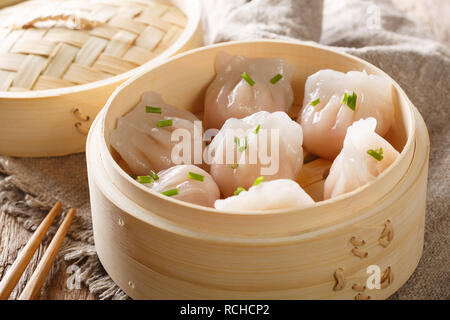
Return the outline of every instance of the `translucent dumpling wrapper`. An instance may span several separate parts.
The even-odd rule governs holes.
[[[305,92],[302,112],[298,119],[302,126],[304,134],[304,147],[310,152],[324,158],[332,160],[336,157],[342,148],[343,141],[348,127],[355,121],[373,116],[377,121],[376,132],[383,137],[392,125],[394,117],[394,107],[392,99],[392,88],[391,83],[381,76],[369,75],[365,72],[353,71],[345,73],[327,69],[319,71],[308,77],[305,86]]]
[[[293,90],[291,84],[291,80],[295,72],[295,68],[285,60],[280,58],[249,58],[242,56],[233,56],[220,51],[217,55],[215,65],[216,73],[216,77],[207,90],[205,101],[204,116],[205,128],[213,128],[220,129],[226,120],[230,118],[242,118],[259,111],[266,111],[270,112],[281,111],[288,112],[292,105],[294,98]],[[254,82],[252,86],[243,76],[244,71],[248,76],[249,82]]]
[[[207,160],[210,164],[210,172],[225,197],[232,195],[238,187],[249,188],[259,176],[264,176],[265,181],[279,179],[296,179],[303,164],[302,129],[300,125],[294,121],[284,112],[276,112],[272,113],[261,111],[242,119],[231,118],[227,120],[206,150]]]
[[[209,174],[199,167],[192,165],[177,165],[157,173],[158,179],[152,182],[143,184],[155,191],[155,192],[162,193],[173,198],[195,204],[209,207],[213,207],[216,200],[220,198],[220,192],[218,186]]]
[[[202,150],[202,128],[198,118],[188,111],[180,109],[165,103],[159,94],[152,92],[143,93],[141,100],[136,107],[126,114],[118,119],[117,127],[111,132],[110,143],[119,154],[129,167],[132,172],[137,175],[146,175],[152,170],[156,172],[170,167],[175,164],[188,163],[194,163],[194,148],[200,148],[200,158]],[[177,129],[185,129],[184,132],[189,136],[191,152],[184,158],[175,153],[176,159],[172,153],[174,148],[182,139],[172,141],[172,133]],[[150,107],[150,112],[148,112],[146,107]]]
[[[255,186],[253,186],[247,191],[241,191],[238,195],[232,196],[222,200],[217,200],[214,205],[216,209],[235,211],[248,211],[277,210],[292,208],[300,208],[313,205],[315,202],[296,182],[289,179],[279,179],[267,182],[263,182]]]
[[[353,125],[348,128],[345,138],[343,148],[332,164],[328,177],[326,179],[324,187],[324,198],[329,199],[354,190],[373,180],[394,162],[400,153],[392,147],[390,143],[375,132],[377,121],[373,118],[358,120]]]

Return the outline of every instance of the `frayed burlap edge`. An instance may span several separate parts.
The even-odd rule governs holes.
[[[98,258],[93,241],[93,234],[91,229],[87,229],[80,222],[74,219],[64,243],[52,269],[50,276],[60,268],[61,264],[65,263],[69,269],[78,271],[69,278],[69,281],[75,281],[75,277],[79,277],[76,280],[87,287],[89,291],[100,299],[114,299],[123,300],[128,298],[126,294],[116,285],[104,270]],[[16,218],[19,223],[26,229],[33,232],[41,222],[54,203],[53,199],[47,198],[42,196],[37,197],[29,193],[26,183],[22,182],[14,176],[5,176],[0,178],[0,210],[3,212]],[[47,244],[56,231],[58,226],[64,218],[64,214],[58,216],[49,231],[44,242]],[[22,291],[25,284],[19,283],[19,292]],[[1,165],[0,166],[0,172],[6,174]],[[77,234],[76,238],[81,240],[76,240],[70,235]]]

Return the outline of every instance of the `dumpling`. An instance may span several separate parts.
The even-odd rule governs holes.
[[[373,118],[366,118],[358,121],[348,128],[344,141],[344,145],[342,150],[332,164],[329,175],[326,179],[324,187],[324,198],[327,199],[349,192],[373,180],[394,162],[399,154],[387,141],[375,132],[377,121]]]
[[[279,179],[267,182],[263,182],[255,186],[253,186],[247,191],[244,190],[234,196],[232,196],[222,200],[216,200],[214,206],[216,209],[225,210],[254,211],[293,208],[299,208],[309,206],[315,203],[313,199],[295,182],[289,179]]]
[[[128,113],[118,119],[117,127],[112,132],[110,138],[110,143],[126,163],[134,174],[141,175],[149,174],[150,170],[159,171],[173,166],[172,151],[178,142],[176,141],[171,141],[173,131],[177,129],[186,129],[190,136],[191,142],[191,154],[185,158],[190,158],[187,163],[194,163],[194,149],[199,142],[201,147],[202,126],[197,117],[188,111],[180,109],[165,103],[162,99],[160,95],[154,92],[148,92],[143,94],[141,100],[135,108]],[[180,159],[180,162],[174,164],[186,163]],[[200,131],[196,136],[194,130]],[[193,138],[200,135],[200,139]]]
[[[210,172],[225,197],[232,195],[238,187],[249,188],[258,176],[264,176],[266,180],[273,180],[282,178],[295,180],[303,164],[302,129],[300,125],[283,112],[270,113],[265,111],[261,111],[241,119],[228,119],[206,150],[206,160],[210,166]]]
[[[220,129],[228,118],[242,118],[262,110],[271,112],[280,111],[288,112],[292,105],[294,99],[293,90],[290,82],[295,72],[295,68],[285,60],[280,58],[249,58],[242,56],[233,56],[223,52],[218,52],[215,63],[216,77],[209,87],[205,98],[204,119],[205,129],[212,128]]]
[[[319,71],[308,77],[305,86],[305,92],[302,112],[297,120],[302,126],[304,134],[304,146],[308,151],[321,157],[332,160],[337,156],[341,149],[347,128],[355,121],[373,116],[377,121],[376,132],[383,137],[392,126],[394,115],[394,107],[392,99],[391,84],[381,76],[369,75],[364,72],[352,71],[345,73],[327,69]]]
[[[140,177],[138,179],[154,191],[184,201],[208,207],[213,207],[216,200],[220,198],[220,192],[218,186],[207,172],[197,166],[191,165],[177,165],[168,169],[161,171],[156,175],[152,174],[148,176]]]

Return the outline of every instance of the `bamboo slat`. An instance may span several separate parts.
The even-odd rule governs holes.
[[[24,32],[24,30],[11,30],[7,35],[2,41],[0,47],[0,52],[8,52],[10,49],[21,36]]]
[[[65,80],[70,81],[78,84],[82,84],[96,81],[101,80],[106,78],[107,76],[98,70],[93,68],[87,67],[76,63],[72,63],[62,79]]]
[[[13,87],[20,88],[28,90],[32,88],[35,82],[48,63],[48,60],[43,57],[35,55],[28,55],[25,59],[23,63],[18,71],[15,76],[13,83]]]
[[[51,77],[52,76],[44,76],[44,75],[40,77],[39,78],[34,86],[35,90],[44,90],[57,88],[61,88],[71,86],[76,84],[74,83],[63,79]]]
[[[120,58],[115,56],[109,55],[105,53],[101,55],[94,65],[95,68],[104,72],[116,75],[127,71],[138,66],[132,62],[126,61]]]
[[[0,70],[0,90],[3,91],[7,91],[10,87],[14,78],[15,74],[14,72]]]
[[[148,26],[141,34],[136,40],[136,44],[140,47],[146,48],[146,49],[150,50],[154,49],[164,36],[164,32],[158,29],[151,26]]]
[[[18,71],[26,56],[22,54],[1,53],[0,54],[0,70],[10,71],[14,71],[16,72]]]
[[[135,20],[139,22],[143,22],[144,23],[162,30],[167,32],[172,25],[172,24],[166,21],[161,19],[159,16],[155,16],[155,12],[147,10],[143,12],[142,12],[140,16],[138,16]]]
[[[156,56],[156,54],[154,54],[143,48],[142,48],[135,46],[131,48],[130,48],[124,56],[123,59],[137,64],[139,65],[142,64]]]
[[[169,11],[162,16],[162,19],[168,22],[179,26],[182,27],[187,23],[186,18],[184,15],[179,12],[179,10],[174,10],[172,7]]]
[[[60,43],[59,49],[56,54],[50,62],[47,68],[43,73],[44,76],[49,76],[58,78],[62,77],[76,56],[79,51],[78,48],[74,47],[71,45],[63,43]]]
[[[133,33],[126,31],[122,30],[114,35],[111,40],[106,47],[104,52],[107,54],[117,57],[122,57],[128,50],[132,44],[133,44],[137,37],[137,35]]]
[[[179,36],[187,23],[187,18],[181,10],[168,2],[163,3],[152,0],[141,1],[131,0],[120,1],[112,0],[86,0],[82,1],[74,0],[61,1],[55,0],[26,1],[0,10],[0,91],[19,91],[53,89],[100,80],[126,72],[143,64],[154,58],[163,51]]]
[[[63,43],[71,45],[80,48],[84,45],[89,38],[89,34],[81,33],[75,30],[71,30],[63,28],[54,28],[49,30],[43,39],[46,40],[59,43]]]

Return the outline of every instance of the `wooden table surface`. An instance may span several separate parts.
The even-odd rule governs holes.
[[[397,8],[405,12],[407,16],[419,24],[430,33],[431,37],[442,42],[450,48],[450,7],[449,0],[395,0],[393,2]],[[13,217],[2,211],[0,214],[0,279],[5,271],[3,266],[12,264],[18,253],[23,247],[31,236],[31,232],[27,230]],[[53,270],[50,275],[40,294],[40,299],[96,299],[86,288],[68,290],[66,283],[68,276],[64,266],[58,270]],[[45,247],[41,245],[34,256],[32,261],[19,283],[25,283],[36,266],[40,258],[44,254]],[[15,290],[11,297],[13,299],[17,297],[18,292]]]

